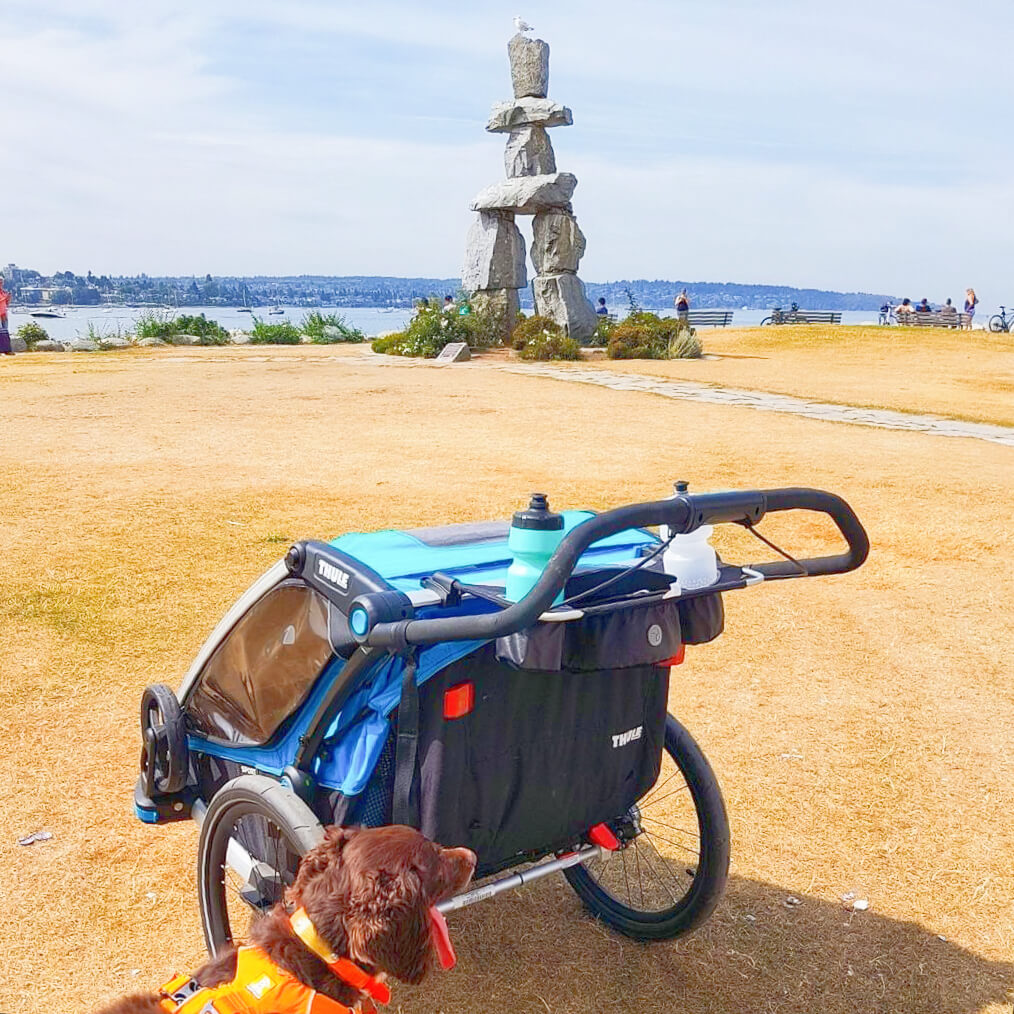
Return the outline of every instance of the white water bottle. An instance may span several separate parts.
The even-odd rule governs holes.
[[[706,587],[716,582],[719,577],[717,555],[709,540],[714,531],[712,526],[705,524],[690,534],[673,534],[672,541],[662,555],[662,566],[665,573],[673,577],[679,584],[682,592]],[[674,483],[674,498],[687,492],[688,485],[684,480]],[[663,542],[670,538],[669,526],[660,526],[660,534]]]

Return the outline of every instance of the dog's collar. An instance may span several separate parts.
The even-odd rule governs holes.
[[[370,975],[349,959],[336,955],[328,944],[320,935],[304,908],[300,907],[290,915],[289,919],[293,932],[312,952],[324,961],[332,972],[339,978],[360,991],[368,994],[372,999],[381,1004],[389,1004],[391,997],[390,988],[383,982]]]

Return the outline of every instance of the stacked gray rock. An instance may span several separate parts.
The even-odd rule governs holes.
[[[557,171],[555,156],[547,128],[573,124],[571,109],[548,99],[549,44],[518,33],[508,43],[514,101],[495,104],[486,128],[488,132],[508,134],[505,155],[506,180],[483,189],[470,206],[479,215],[468,234],[462,284],[472,295],[473,308],[478,312],[501,311],[506,315],[505,329],[509,329],[519,308],[518,290],[527,285],[524,240],[514,220],[517,215],[534,216],[532,258],[537,273],[532,283],[536,312],[554,319],[573,337],[581,341],[592,334],[598,320],[576,273],[586,242],[572,210],[571,198],[578,181],[573,174]]]

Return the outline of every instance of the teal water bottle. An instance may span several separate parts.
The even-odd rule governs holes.
[[[547,494],[533,493],[528,508],[514,513],[508,539],[508,546],[514,557],[507,573],[505,596],[509,601],[516,602],[525,597],[540,578],[546,565],[564,536],[564,520],[562,516],[549,510]],[[564,594],[562,589],[553,604],[562,600]]]

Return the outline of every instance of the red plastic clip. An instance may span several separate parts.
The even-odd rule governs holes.
[[[610,851],[615,851],[619,849],[620,845],[619,840],[609,827],[604,823],[599,823],[591,828],[588,835],[591,842],[604,848]]]

